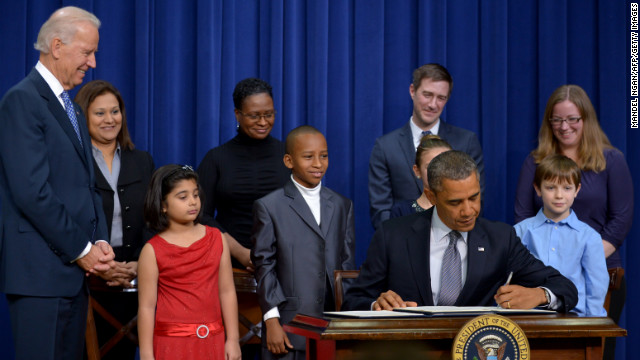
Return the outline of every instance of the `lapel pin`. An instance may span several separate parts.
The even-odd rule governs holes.
[[[478,247],[478,251],[480,252],[484,252],[485,251],[484,247]]]

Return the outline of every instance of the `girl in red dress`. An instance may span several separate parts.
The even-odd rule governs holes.
[[[160,168],[153,174],[144,205],[145,219],[149,227],[159,233],[143,247],[139,260],[138,277],[139,300],[138,327],[141,359],[240,359],[237,310],[237,302],[228,247],[217,229],[200,224],[201,209],[200,188],[197,175],[190,166],[167,165]]]

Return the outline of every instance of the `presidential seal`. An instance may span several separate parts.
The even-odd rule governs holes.
[[[452,360],[530,360],[530,350],[528,341],[522,329],[514,322],[508,318],[498,315],[489,314],[476,317],[465,324],[459,331],[454,340],[452,348]]]

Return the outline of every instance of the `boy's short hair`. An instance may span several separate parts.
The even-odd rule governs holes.
[[[304,125],[297,127],[290,131],[287,136],[285,142],[285,153],[291,155],[295,146],[295,141],[299,135],[306,134],[319,134],[325,136],[319,130],[312,126],[308,125]]]
[[[541,187],[542,181],[563,182],[572,183],[577,187],[581,181],[581,174],[579,166],[572,160],[564,155],[554,154],[546,157],[538,164],[534,178],[534,183],[537,187]]]

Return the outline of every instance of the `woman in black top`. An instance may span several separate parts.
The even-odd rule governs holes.
[[[133,318],[137,311],[137,293],[122,291],[118,286],[126,288],[132,287],[131,281],[137,276],[137,260],[143,245],[152,236],[144,225],[143,214],[144,197],[154,168],[154,161],[148,152],[135,149],[128,132],[124,102],[118,90],[109,81],[95,80],[84,85],[79,91],[75,98],[85,114],[90,135],[97,190],[101,195],[110,241],[115,253],[116,266],[107,274],[110,279],[106,284],[116,287],[111,291],[90,291],[93,297],[123,324]],[[109,351],[103,359],[135,359],[136,345],[125,338]],[[96,323],[99,341],[101,345],[118,331],[100,317],[96,316]]]
[[[228,241],[234,267],[252,269],[249,252],[252,245],[250,238],[253,223],[252,212],[253,202],[274,190],[282,187],[289,178],[290,172],[284,165],[283,160],[285,149],[284,143],[270,135],[276,115],[273,103],[271,86],[263,80],[252,78],[241,80],[236,86],[233,95],[238,132],[234,138],[208,152],[198,167],[198,172],[204,193],[204,222],[210,225],[220,227]]]

